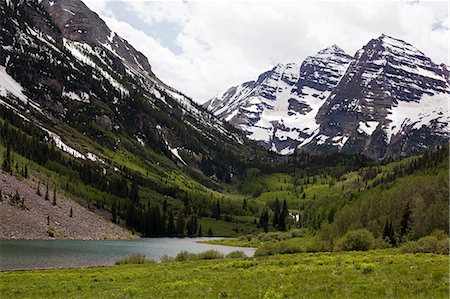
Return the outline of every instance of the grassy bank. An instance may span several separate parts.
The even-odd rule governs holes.
[[[43,298],[47,297],[70,298],[223,298],[368,298],[394,297],[399,298],[448,298],[448,273],[449,261],[447,255],[425,254],[402,254],[396,249],[362,252],[306,253],[244,259],[209,260],[137,265],[128,265],[79,269],[70,269],[0,272],[1,295],[7,298]]]

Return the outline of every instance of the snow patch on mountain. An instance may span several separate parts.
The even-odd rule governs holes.
[[[121,84],[117,80],[113,78],[111,74],[102,67],[98,65],[94,61],[89,55],[91,55],[97,58],[101,61],[104,66],[108,65],[103,59],[91,46],[87,44],[74,41],[64,38],[63,43],[64,47],[79,61],[94,68],[107,80],[108,80],[111,85],[125,95],[129,94],[128,90]]]
[[[61,137],[55,133],[45,128],[41,127],[41,129],[47,133],[53,141],[54,142],[56,147],[57,147],[63,151],[68,153],[76,158],[82,159],[85,160],[86,156],[69,146],[63,142]]]
[[[403,133],[405,127],[412,127],[412,129],[419,129],[423,126],[428,126],[433,121],[443,124],[440,126],[443,133],[449,133],[449,124],[450,120],[449,109],[450,94],[439,93],[439,94],[432,95],[424,94],[420,100],[421,101],[414,101],[408,102],[404,101],[400,102],[389,110],[387,118],[390,122],[388,126],[385,129],[388,144],[393,136]]]
[[[6,70],[5,66],[0,66],[0,95],[4,97],[8,97],[8,95],[11,95],[15,97],[21,101],[25,104],[27,104],[28,100],[27,96],[23,93],[23,87],[9,75],[6,71]]]

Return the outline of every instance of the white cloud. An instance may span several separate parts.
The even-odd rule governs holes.
[[[448,63],[448,29],[432,31],[433,25],[440,21],[448,25],[448,2],[413,3],[384,1],[380,2],[294,2],[161,2],[128,1],[127,10],[145,26],[155,26],[162,23],[175,25],[181,29],[173,42],[182,50],[175,54],[155,37],[150,36],[125,22],[118,20],[105,1],[88,0],[89,7],[99,13],[110,27],[148,57],[156,75],[164,81],[192,97],[199,102],[203,102],[233,85],[252,80],[278,62],[301,62],[306,56],[315,54],[319,50],[335,43],[352,55],[371,39],[377,37],[383,33],[397,37],[411,43],[438,63]]]

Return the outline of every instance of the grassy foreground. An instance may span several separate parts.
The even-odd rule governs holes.
[[[359,298],[448,298],[449,294],[448,256],[432,254],[401,254],[395,249],[360,252],[307,253],[256,258],[212,260],[104,267],[26,271],[0,272],[0,292],[3,298],[175,298]]]

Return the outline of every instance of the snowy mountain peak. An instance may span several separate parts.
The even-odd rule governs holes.
[[[381,158],[402,153],[414,153],[441,143],[448,139],[450,117],[448,113],[449,77],[448,68],[444,65],[437,65],[416,48],[407,42],[383,34],[379,37],[371,40],[352,57],[335,45],[320,50],[316,55],[307,57],[300,66],[293,64],[279,64],[271,70],[260,75],[257,81],[251,81],[230,89],[224,93],[215,97],[206,104],[209,110],[244,131],[249,138],[260,141],[268,148],[282,154],[288,154],[299,148],[308,151],[330,151],[359,152],[375,158]]]
[[[266,147],[274,151],[285,154],[292,153],[300,144],[306,140],[318,129],[318,125],[315,121],[315,116],[318,110],[334,87],[339,81],[351,60],[350,56],[337,46],[334,45],[320,51],[317,55],[308,57],[301,65],[296,63],[278,64],[272,69],[260,75],[256,81],[251,81],[232,88],[208,101],[205,105],[211,112],[243,130],[250,139],[262,141]]]
[[[345,51],[335,44],[332,45],[319,51],[318,54],[334,54],[338,53],[345,54]]]

